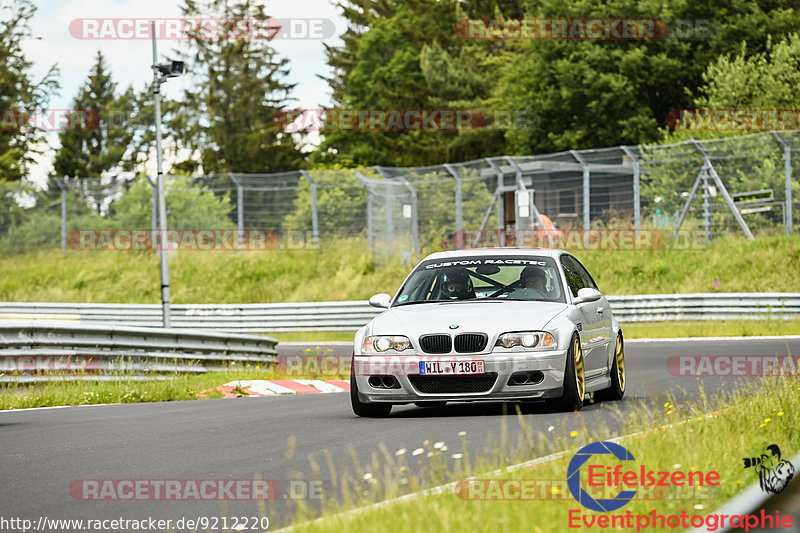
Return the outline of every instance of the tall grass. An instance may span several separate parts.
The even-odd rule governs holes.
[[[672,396],[662,405],[635,404],[622,411],[615,409],[622,428],[613,432],[603,425],[579,426],[567,416],[564,425],[547,433],[522,417],[510,423],[521,424],[521,437],[514,443],[503,430],[488,453],[478,455],[472,466],[465,434],[459,449],[441,451],[441,446],[424,443],[425,454],[413,455],[410,450],[382,450],[374,455],[371,466],[355,463],[354,474],[339,474],[323,508],[321,521],[307,521],[319,515],[311,507],[299,507],[293,531],[373,531],[376,524],[391,524],[394,529],[412,531],[568,531],[569,511],[577,509],[586,516],[599,515],[580,506],[566,490],[566,465],[580,446],[621,434],[630,436],[619,441],[636,459],[627,470],[637,470],[640,464],[653,471],[719,471],[720,485],[666,492],[652,498],[635,499],[618,512],[674,514],[706,515],[759,478],[754,471],[743,469],[741,458],[761,455],[768,444],[777,443],[788,460],[800,450],[800,429],[795,420],[800,405],[800,377],[764,378],[709,398],[704,394],[694,401],[679,401]],[[544,494],[537,491],[534,498],[510,499],[469,499],[455,493],[453,486],[380,506],[366,507],[373,503],[451,481],[464,480],[471,477],[482,479],[562,480]],[[561,452],[567,452],[541,463],[508,470],[509,465]],[[410,474],[408,463],[420,463],[414,474]],[[359,507],[358,512],[344,512]]]

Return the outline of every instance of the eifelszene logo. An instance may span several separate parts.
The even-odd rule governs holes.
[[[635,495],[637,491],[621,491],[612,499],[602,499],[596,500],[581,487],[580,469],[593,455],[612,454],[622,461],[631,461],[635,459],[633,455],[620,445],[604,441],[590,444],[581,448],[570,461],[567,471],[567,481],[569,490],[578,503],[591,510],[605,512],[616,510],[627,504]]]
[[[624,447],[613,442],[603,441],[589,444],[581,448],[570,461],[567,470],[567,485],[574,499],[583,506],[593,511],[606,512],[617,510],[624,506],[636,496],[637,490],[621,490],[614,498],[604,499],[594,499],[581,485],[581,470],[587,473],[587,486],[592,487],[614,487],[622,485],[627,488],[646,487],[719,486],[720,474],[715,471],[704,472],[699,470],[686,472],[681,470],[663,471],[648,470],[644,465],[625,471],[623,465],[609,466],[591,463],[590,459],[596,455],[612,455],[621,461],[635,461],[635,457]]]
[[[783,491],[793,477],[795,470],[793,465],[789,461],[781,459],[781,452],[779,447],[775,444],[771,444],[765,448],[771,453],[767,454],[763,454],[759,457],[751,457],[743,459],[745,469],[753,467],[759,476],[759,483],[761,488],[764,492],[777,494]]]

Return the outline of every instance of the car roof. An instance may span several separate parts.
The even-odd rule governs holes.
[[[563,253],[569,253],[561,249],[547,248],[533,248],[527,247],[523,248],[511,247],[495,247],[493,248],[472,248],[446,251],[433,253],[424,258],[423,261],[432,260],[442,260],[450,258],[470,256],[478,257],[495,256],[516,256],[525,255],[556,258]]]

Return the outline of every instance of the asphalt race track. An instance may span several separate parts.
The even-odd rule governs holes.
[[[513,443],[521,431],[515,414],[504,415],[502,404],[452,404],[442,408],[396,407],[388,419],[359,419],[351,413],[348,394],[340,393],[163,403],[54,408],[0,413],[1,516],[28,518],[36,524],[40,517],[51,519],[196,519],[200,517],[269,516],[272,528],[286,524],[292,511],[291,497],[302,497],[304,485],[296,484],[292,493],[267,504],[247,501],[84,501],[73,498],[69,490],[74,481],[91,479],[228,480],[260,478],[278,480],[285,489],[296,475],[311,477],[309,454],[325,465],[322,449],[330,449],[338,468],[354,468],[347,447],[351,444],[361,465],[369,465],[383,442],[391,453],[402,448],[413,451],[425,440],[446,442],[450,453],[461,451],[460,431],[465,431],[471,454],[489,447],[489,431],[497,437],[505,420]],[[775,356],[800,353],[800,337],[780,339],[665,341],[627,341],[628,392],[620,405],[623,413],[639,400],[659,402],[667,391],[691,398],[699,396],[701,381],[708,392],[746,378],[702,378],[672,376],[665,366],[669,357],[680,355],[732,355]],[[552,425],[562,432],[598,423],[620,427],[615,413],[601,404],[593,404],[578,413],[555,413],[533,408],[523,416],[539,432]],[[330,348],[339,351],[347,347],[338,344]],[[407,457],[413,469],[417,458]],[[294,453],[287,453],[293,437]],[[302,354],[300,345],[289,345]],[[321,478],[330,479],[325,468]]]

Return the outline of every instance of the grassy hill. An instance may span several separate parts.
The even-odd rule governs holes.
[[[175,253],[170,260],[171,295],[173,303],[238,303],[348,300],[366,299],[378,292],[395,292],[410,268],[395,262],[375,263],[362,240],[342,240],[313,251],[301,250],[246,252],[212,252],[190,251]],[[720,292],[800,292],[800,236],[759,237],[754,243],[738,238],[718,239],[708,249],[640,251],[582,251],[575,254],[592,273],[603,292],[611,295],[661,293],[713,292],[715,281],[719,280],[716,290]],[[0,301],[29,301],[119,303],[160,303],[158,256],[152,252],[88,252],[71,250],[65,255],[56,250],[0,258]]]

